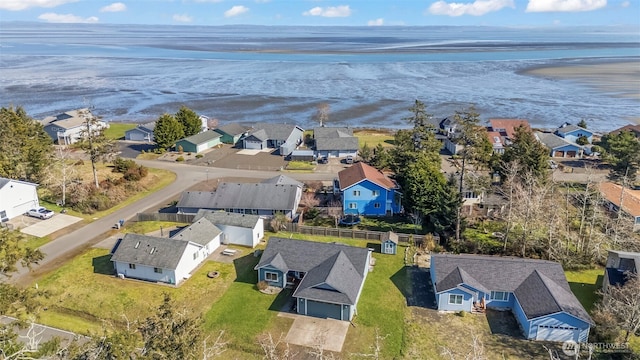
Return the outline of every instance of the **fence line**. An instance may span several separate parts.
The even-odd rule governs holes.
[[[137,213],[137,221],[162,221],[175,222],[189,224],[193,222],[195,215],[189,214],[165,213]]]

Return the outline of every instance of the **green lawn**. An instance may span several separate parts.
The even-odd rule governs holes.
[[[371,130],[360,130],[358,131],[354,131],[354,135],[358,138],[360,148],[366,143],[369,148],[371,149],[375,148],[378,144],[382,144],[382,146],[386,147],[390,147],[394,145],[394,139],[393,132],[389,131]]]
[[[570,287],[572,291],[586,310],[589,312],[592,310],[594,303],[598,301],[599,297],[596,292],[602,288],[602,278],[604,271],[601,267],[595,269],[572,271],[566,271],[565,274],[569,283]]]
[[[125,132],[136,127],[136,124],[130,123],[113,123],[109,123],[109,128],[105,130],[105,136],[110,139],[117,140],[124,140]]]

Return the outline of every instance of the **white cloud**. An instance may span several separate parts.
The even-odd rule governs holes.
[[[515,8],[514,1],[512,0],[476,0],[471,3],[459,3],[453,2],[449,3],[445,1],[438,1],[432,4],[428,9],[431,14],[438,15],[458,16],[465,15],[481,16],[490,12],[498,11],[506,7]]]
[[[351,14],[351,10],[349,5],[339,5],[341,6],[321,8],[323,7],[315,7],[303,13],[304,16],[311,16],[334,17],[349,17]]]
[[[384,25],[384,20],[383,18],[379,18],[374,20],[369,20],[367,24],[369,25],[367,26],[380,26]]]
[[[174,14],[172,17],[173,20],[177,22],[190,23],[193,19],[192,17],[186,14]]]
[[[109,5],[105,6],[100,9],[100,12],[121,12],[126,10],[127,8],[125,4],[121,2],[117,2]]]
[[[77,0],[0,0],[0,9],[5,10],[17,11],[35,7],[52,8],[64,4],[79,1]]]
[[[268,3],[272,0],[255,0],[256,3]]]
[[[39,16],[38,15],[38,19],[46,21],[52,23],[97,23],[100,19],[97,17],[93,16],[85,18],[71,14],[44,13]]]
[[[623,1],[621,5],[624,8],[626,8],[630,6],[630,1]]]
[[[528,12],[571,12],[590,11],[605,7],[607,4],[607,0],[529,0],[526,10]]]
[[[241,5],[237,5],[224,12],[224,16],[227,18],[234,17],[240,15],[249,11],[249,8],[246,7]]]

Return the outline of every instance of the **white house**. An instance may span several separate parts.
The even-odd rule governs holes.
[[[33,183],[5,178],[0,178],[0,221],[4,222],[17,216],[25,213],[30,209],[39,207],[39,201],[36,189],[38,185]]]
[[[200,210],[195,217],[196,221],[204,219],[213,224],[222,231],[221,243],[226,244],[231,244],[251,247],[255,247],[264,238],[264,221],[260,216],[247,214],[231,213],[222,211]]]
[[[125,131],[125,140],[134,141],[139,141],[154,142],[154,136],[155,122],[150,122],[145,124],[140,124],[134,128],[129,130]]]
[[[66,145],[77,142],[83,135],[87,127],[86,120],[93,117],[89,109],[85,108],[83,109],[73,110],[54,116],[49,116],[42,121],[45,131],[57,144]],[[108,123],[98,120],[90,127],[91,131],[97,131],[109,127]]]

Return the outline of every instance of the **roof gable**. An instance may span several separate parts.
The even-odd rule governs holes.
[[[304,184],[294,179],[284,175],[279,175],[265,180],[264,180],[260,183],[269,184],[291,185],[295,185],[303,189],[304,185]]]
[[[362,162],[358,162],[350,167],[339,172],[338,176],[340,184],[340,189],[343,190],[363,180],[368,180],[387,190],[395,189],[398,186],[392,180],[383,173],[375,168]]]
[[[599,187],[604,198],[619,208],[622,200],[622,210],[628,214],[634,217],[640,216],[640,190],[633,190],[625,188],[623,189],[621,186],[611,182],[602,182]]]
[[[189,243],[186,241],[128,233],[124,235],[110,261],[137,264],[152,267],[175,270],[185,250]]]
[[[491,125],[492,131],[501,133],[503,135],[513,140],[515,133],[515,129],[521,126],[523,126],[531,132],[531,128],[527,119],[490,119],[489,121]]]
[[[286,184],[254,183],[221,183],[217,189],[209,204],[208,208],[215,209],[243,209],[276,210],[285,211],[294,209],[297,205],[301,192],[300,188],[296,185]]]
[[[208,130],[188,137],[181,140],[179,141],[184,141],[197,145],[208,142],[215,139],[220,138],[222,135],[219,133],[212,130]]]
[[[567,124],[558,128],[556,131],[561,134],[569,134],[576,131],[585,132],[589,134],[593,134],[593,132],[591,131],[576,125],[571,124]]]
[[[257,215],[243,214],[212,210],[200,209],[196,215],[194,221],[204,217],[206,219],[214,225],[227,226],[231,226],[255,229],[261,217]]]
[[[20,183],[21,184],[28,185],[36,187],[39,185],[37,184],[25,181],[18,180],[0,177],[0,189],[12,182]]]
[[[548,148],[552,150],[566,146],[573,146],[579,148],[581,147],[568,141],[561,137],[551,133],[536,132],[535,135],[538,140],[544,145]]]
[[[173,239],[192,242],[204,246],[206,245],[223,232],[220,229],[212,223],[207,218],[200,218],[171,237]]]
[[[250,127],[244,126],[237,123],[231,123],[219,127],[219,128],[215,129],[215,131],[223,133],[229,135],[234,136],[238,136],[243,134],[251,129]]]

